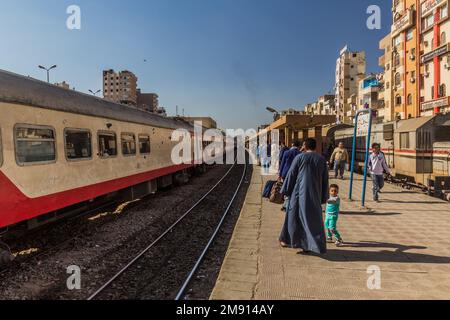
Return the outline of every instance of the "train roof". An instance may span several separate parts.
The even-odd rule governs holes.
[[[418,129],[423,126],[432,119],[435,117],[433,116],[424,116],[422,117],[405,120],[400,121],[398,129],[396,131],[400,133],[413,132],[414,132]]]
[[[130,122],[158,127],[173,129],[185,129],[192,130],[193,126],[185,121],[173,119],[154,114],[131,107],[107,101],[103,99],[75,91],[55,86],[39,80],[0,70],[0,102],[4,102],[32,106],[59,111],[110,119],[114,120]]]

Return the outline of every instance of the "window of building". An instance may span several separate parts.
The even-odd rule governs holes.
[[[139,135],[139,146],[140,154],[150,154],[151,149],[150,146],[150,139],[149,135]]]
[[[434,99],[434,86],[431,86],[431,98]]]
[[[408,94],[407,99],[407,101],[408,105],[412,105],[413,101],[412,95],[410,94]]]
[[[424,21],[424,27],[425,29],[430,27],[433,26],[434,22],[434,14],[431,14],[425,18]]]
[[[400,86],[401,84],[401,77],[400,73],[396,73],[395,76],[395,86]]]
[[[412,28],[408,30],[406,34],[406,40],[409,41],[413,39],[413,30]]]
[[[447,33],[443,32],[441,34],[440,40],[440,44],[442,45],[446,43],[446,34]]]
[[[402,99],[400,95],[397,95],[395,101],[397,106],[402,104]]]
[[[446,5],[442,7],[440,13],[440,18],[443,19],[447,17],[448,15],[448,6]]]
[[[443,84],[441,86],[440,84],[439,96],[442,97],[446,97],[446,86],[447,85]]]
[[[410,147],[410,141],[409,136],[410,136],[409,132],[405,132],[407,133],[400,133],[400,148],[403,149],[409,149]]]
[[[99,156],[102,158],[106,158],[110,157],[117,156],[117,146],[116,133],[112,132],[103,131],[98,133],[99,152]]]
[[[19,165],[38,163],[47,163],[56,161],[56,156],[55,133],[54,129],[49,127],[28,125],[17,125],[15,128],[16,160]]]
[[[390,83],[388,82],[386,82],[386,89],[390,89]]]
[[[135,135],[131,133],[122,133],[121,136],[122,154],[126,156],[135,155],[136,153],[136,144]]]
[[[400,55],[397,53],[395,53],[394,56],[394,66],[399,66],[400,64]]]
[[[92,157],[92,153],[91,134],[89,130],[85,129],[65,129],[64,135],[65,137],[66,159],[70,160],[74,160],[89,159]]]
[[[393,41],[393,45],[394,47],[400,45],[401,41],[401,36],[399,35],[400,36],[396,36]]]

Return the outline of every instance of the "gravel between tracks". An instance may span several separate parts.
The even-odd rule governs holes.
[[[0,299],[84,299],[154,239],[182,213],[195,203],[231,166],[216,166],[209,169],[206,174],[192,179],[187,185],[160,192],[137,203],[130,209],[116,215],[110,214],[93,221],[82,218],[78,221],[68,221],[34,235],[30,241],[31,248],[37,242],[43,244],[55,243],[59,240],[68,242],[50,253],[18,263],[0,275]],[[171,298],[170,293],[156,290],[164,284],[160,283],[155,286],[145,284],[152,283],[152,276],[156,271],[171,270],[168,266],[179,265],[175,270],[181,270],[183,263],[175,258],[173,261],[165,259],[164,251],[183,246],[189,247],[189,242],[194,244],[201,240],[187,236],[183,231],[183,236],[177,237],[160,251],[156,252],[151,260],[152,266],[142,265],[134,275],[142,275],[146,277],[136,277],[119,289],[119,294],[110,295],[105,298],[137,298],[158,299]],[[66,286],[66,280],[70,276],[66,271],[70,265],[78,265],[82,271],[82,289],[69,291]],[[170,272],[160,279],[168,280],[166,288],[176,288]],[[175,271],[177,275],[183,272]]]

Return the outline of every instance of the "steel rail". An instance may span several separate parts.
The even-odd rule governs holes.
[[[89,301],[94,299],[97,297],[115,281],[140,259],[144,255],[164,238],[168,234],[182,221],[197,207],[215,190],[230,173],[237,163],[237,159],[232,166],[218,182],[201,198],[189,209],[167,229],[159,236],[148,246],[143,250],[134,258],[104,284],[87,299]]]
[[[238,194],[244,181],[247,171],[247,164],[245,164],[244,170],[239,184],[236,189],[236,190],[225,211],[223,214],[221,219],[213,234],[209,240],[202,253],[183,284],[174,300],[178,301],[182,298],[187,287],[200,266],[211,246],[220,230]]]

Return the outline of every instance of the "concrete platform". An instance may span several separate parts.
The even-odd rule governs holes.
[[[329,252],[323,256],[305,256],[298,254],[298,250],[281,248],[278,243],[278,237],[284,221],[284,213],[280,211],[280,205],[274,205],[261,198],[262,188],[266,181],[275,177],[261,176],[261,169],[255,166],[250,188],[217,282],[210,298],[216,300],[247,300],[358,299],[450,299],[450,204],[413,191],[409,191],[387,184],[381,196],[381,203],[371,202],[371,182],[368,183],[367,206],[371,211],[359,209],[360,201],[351,202],[347,200],[349,181],[331,180],[341,186],[342,210],[338,226],[346,245],[338,249],[332,244],[328,245]],[[373,284],[373,273],[368,273],[368,268],[375,266],[380,270],[381,288],[369,289],[368,282]],[[360,199],[362,184],[361,177],[357,176],[354,188],[354,199]]]

